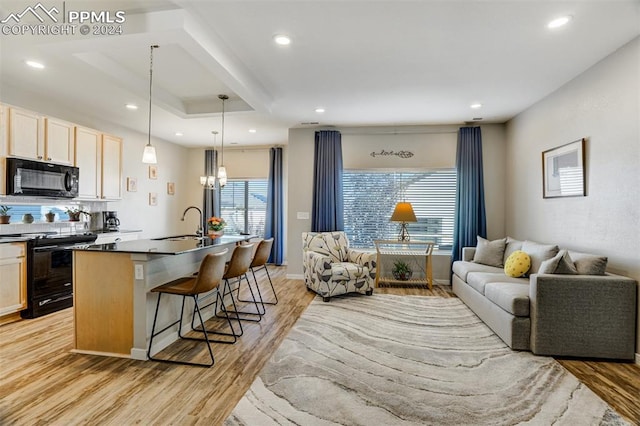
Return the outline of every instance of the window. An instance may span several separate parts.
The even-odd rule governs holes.
[[[418,221],[407,226],[411,239],[433,241],[439,250],[448,250],[452,249],[455,208],[456,180],[455,169],[413,172],[381,172],[368,170],[362,171],[345,170],[343,177],[344,207],[344,228],[352,247],[373,247],[375,239],[397,239],[401,224],[389,221],[397,202],[404,200],[411,203]]]
[[[68,220],[69,218],[66,212],[66,206],[29,205],[8,205],[12,208],[8,212],[11,217],[11,223],[17,223],[22,221],[24,215],[28,213],[31,214],[36,222],[45,220],[45,214],[51,211],[56,214],[56,221]]]
[[[261,237],[264,235],[266,212],[267,190],[267,180],[229,180],[221,192],[221,214],[223,219],[228,223],[225,232],[234,233],[247,233],[257,235]]]

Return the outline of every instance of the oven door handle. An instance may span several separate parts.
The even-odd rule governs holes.
[[[44,251],[59,250],[69,250],[74,246],[70,245],[66,245],[62,246],[56,245],[50,245],[48,246],[43,246],[35,247],[33,250],[36,252]]]
[[[39,302],[38,301],[38,306],[41,307],[50,303],[53,303],[61,301],[68,299],[72,297],[72,294],[63,296],[53,299],[46,299]]]

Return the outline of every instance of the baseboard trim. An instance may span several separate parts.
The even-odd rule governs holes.
[[[302,280],[304,279],[304,275],[302,274],[286,274],[286,279],[298,280]]]

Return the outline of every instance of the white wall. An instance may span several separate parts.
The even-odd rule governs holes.
[[[342,133],[343,155],[343,164],[345,168],[418,169],[429,167],[454,167],[457,139],[457,131],[460,126],[408,126],[404,127],[336,128]],[[288,192],[287,249],[289,254],[287,258],[287,275],[298,276],[302,274],[302,254],[301,233],[311,230],[311,219],[297,219],[297,212],[308,212],[310,216],[312,206],[313,168],[315,129],[289,129],[288,155],[297,161],[288,161],[288,171],[289,177]],[[487,205],[487,222],[489,238],[504,237],[504,185],[505,137],[503,125],[482,125],[484,162],[485,194]],[[439,256],[434,262],[434,278],[443,281],[448,281],[449,277],[450,260],[448,256]],[[387,151],[394,150],[409,150],[415,155],[407,160],[395,156],[371,157],[370,152],[380,152],[381,148]]]
[[[188,149],[162,140],[152,139],[152,143],[156,148],[158,156],[158,177],[155,181],[148,178],[148,166],[141,162],[143,148],[147,141],[147,135],[139,133],[81,112],[63,108],[53,99],[49,99],[45,95],[3,85],[1,102],[34,111],[49,116],[58,118],[123,138],[123,180],[122,185],[123,197],[121,201],[103,203],[103,210],[117,210],[121,223],[121,229],[138,229],[143,231],[141,238],[148,238],[185,233],[188,229],[179,219],[187,199],[185,188],[192,184],[186,178],[188,167]],[[136,177],[138,185],[137,192],[126,192],[126,177]],[[158,206],[150,206],[148,202],[150,192],[158,193]],[[174,182],[176,186],[176,194],[172,196],[167,195],[167,182]]]
[[[506,211],[506,228],[509,235],[517,238],[556,243],[563,247],[606,255],[609,259],[608,270],[640,280],[640,37],[631,42],[509,122],[507,126],[507,192],[509,196]],[[586,173],[587,197],[542,199],[541,151],[586,137]],[[637,316],[639,333],[636,352],[640,352],[640,311]]]

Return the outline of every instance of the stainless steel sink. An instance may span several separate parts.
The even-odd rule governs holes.
[[[187,234],[185,235],[180,235],[164,237],[157,238],[153,238],[152,240],[161,241],[174,241],[195,240],[201,240],[204,238],[195,234]]]

